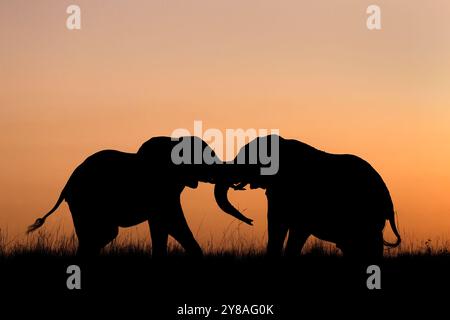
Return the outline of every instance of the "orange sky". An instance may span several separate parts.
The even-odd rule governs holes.
[[[366,159],[380,172],[391,191],[402,231],[412,239],[449,238],[450,221],[450,3],[446,1],[375,1],[382,9],[382,31],[369,31],[366,27],[366,8],[374,1],[299,1],[235,0],[195,1],[176,0],[140,1],[22,1],[16,0],[0,2],[0,178],[0,228],[7,228],[11,236],[21,234],[29,224],[52,207],[71,172],[84,158],[98,150],[110,148],[133,152],[147,139],[156,135],[168,135],[176,128],[193,129],[193,120],[202,120],[205,128],[278,128],[282,136],[298,139],[329,152],[356,154]],[[210,240],[220,241],[232,220],[218,209],[213,198],[211,185],[202,185],[196,190],[187,190],[183,195],[187,220],[203,245]],[[231,195],[236,204],[256,220],[255,227],[240,226],[241,233],[252,239],[262,239],[265,232],[265,200],[262,190]],[[70,31],[65,28],[66,7],[74,2],[81,7],[82,31]],[[67,205],[49,220],[48,228],[62,225],[69,233],[72,228]]]

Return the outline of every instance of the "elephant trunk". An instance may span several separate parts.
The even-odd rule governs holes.
[[[246,217],[229,202],[228,195],[228,191],[232,183],[220,182],[216,184],[214,190],[214,195],[217,203],[222,210],[232,216],[242,221],[247,224],[252,225],[253,220]]]

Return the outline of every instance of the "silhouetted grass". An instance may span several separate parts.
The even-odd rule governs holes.
[[[77,237],[73,234],[69,236],[61,233],[58,229],[52,232],[39,231],[33,234],[14,241],[9,239],[7,233],[0,229],[0,259],[5,259],[17,257],[47,256],[56,257],[74,257],[77,246]],[[202,246],[206,257],[222,257],[247,258],[264,257],[265,249],[261,241],[254,239],[247,239],[236,232],[225,232],[219,242],[212,238]],[[421,243],[415,242],[403,242],[399,248],[385,250],[384,256],[389,259],[401,258],[450,257],[449,242],[440,240],[433,241],[429,239]],[[151,243],[149,239],[132,237],[128,235],[124,236],[120,236],[101,251],[101,256],[128,256],[151,257]],[[312,239],[303,247],[302,257],[341,257],[341,252],[334,245],[317,239]],[[174,241],[169,241],[168,250],[169,256],[184,256],[184,249]]]
[[[67,277],[66,268],[73,264],[80,265],[83,273],[83,292],[137,292],[152,289],[151,293],[158,302],[161,296],[169,295],[181,303],[191,299],[198,301],[211,301],[212,296],[221,303],[230,297],[230,291],[234,298],[246,301],[251,297],[261,301],[287,301],[298,296],[291,296],[286,288],[294,288],[298,294],[315,292],[319,294],[332,290],[357,292],[361,290],[367,292],[367,265],[349,263],[332,244],[313,239],[309,240],[299,259],[270,259],[266,256],[263,241],[255,239],[242,239],[237,231],[224,233],[219,241],[212,238],[202,245],[205,256],[201,259],[190,259],[176,242],[170,242],[167,259],[154,260],[151,256],[151,245],[149,239],[126,235],[120,236],[103,250],[99,258],[81,262],[75,255],[77,240],[75,236],[67,236],[61,232],[48,232],[40,231],[30,236],[11,240],[5,232],[0,231],[0,282],[4,290],[17,292],[21,295],[25,292],[41,294],[42,290],[55,293],[60,292],[67,293],[66,281]],[[383,273],[382,285],[386,292],[435,292],[438,287],[450,286],[450,255],[446,241],[428,240],[421,243],[406,242],[399,248],[385,251],[385,259],[379,264]]]

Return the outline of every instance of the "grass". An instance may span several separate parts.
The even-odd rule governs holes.
[[[6,233],[0,230],[0,282],[4,292],[17,292],[20,296],[25,292],[35,296],[43,293],[66,294],[67,266],[74,264],[81,265],[83,277],[83,293],[91,297],[100,292],[114,293],[118,292],[130,294],[151,289],[152,301],[162,301],[160,297],[170,295],[172,303],[191,301],[215,301],[219,304],[229,300],[231,291],[236,301],[277,302],[295,301],[287,306],[296,306],[297,302],[286,288],[295,288],[298,295],[306,293],[311,296],[313,292],[321,295],[325,292],[367,292],[367,265],[355,267],[342,258],[340,251],[332,244],[313,239],[308,241],[299,259],[270,259],[265,256],[264,242],[256,239],[243,239],[237,231],[224,233],[219,241],[212,238],[202,245],[205,255],[204,259],[191,259],[185,256],[182,248],[174,241],[169,242],[169,258],[161,260],[151,259],[151,245],[148,239],[128,235],[120,236],[103,250],[99,258],[88,261],[79,261],[75,254],[77,243],[75,235],[68,236],[59,231],[47,232],[43,229],[29,236],[13,240],[9,239]],[[447,242],[434,239],[421,242],[406,242],[399,248],[385,251],[385,258],[380,266],[383,273],[382,280],[384,292],[396,294],[400,292],[418,294],[439,292],[436,288],[450,287],[450,255]]]
[[[12,305],[17,301],[29,302],[42,299],[47,309],[57,304],[79,305],[106,300],[106,304],[96,305],[103,311],[109,308],[115,312],[116,308],[127,305],[127,311],[143,307],[148,319],[196,319],[179,317],[176,313],[177,307],[185,305],[206,305],[218,307],[225,303],[234,304],[274,304],[277,317],[267,319],[297,319],[299,312],[309,308],[315,313],[329,311],[334,315],[339,310],[347,312],[356,300],[374,307],[387,300],[390,309],[398,306],[399,297],[406,301],[412,296],[428,308],[432,305],[423,301],[433,301],[433,309],[437,308],[435,302],[442,291],[450,287],[450,256],[448,242],[439,239],[411,242],[405,241],[399,248],[384,251],[386,259],[380,264],[382,289],[380,293],[367,290],[367,265],[352,265],[344,259],[334,245],[314,239],[308,241],[299,259],[270,259],[265,256],[264,240],[243,238],[238,230],[225,232],[218,240],[211,238],[201,245],[206,256],[202,259],[191,259],[185,256],[182,248],[174,241],[169,242],[169,255],[168,259],[156,260],[151,258],[151,245],[149,239],[128,234],[122,235],[104,249],[99,258],[81,262],[75,255],[77,240],[75,235],[68,236],[57,229],[51,232],[43,230],[19,239],[9,239],[7,233],[0,230],[0,285],[2,293],[2,307]],[[68,278],[67,267],[74,264],[81,268],[81,290],[68,290],[66,285]],[[338,305],[336,309],[330,308],[330,304]],[[15,302],[9,304],[8,298]]]
[[[75,256],[77,245],[77,237],[73,234],[69,236],[63,233],[58,229],[48,232],[40,230],[35,233],[15,241],[8,239],[8,234],[0,228],[0,259],[4,259],[21,256],[36,256],[71,257]],[[264,245],[262,241],[255,239],[248,239],[240,235],[238,227],[236,230],[225,232],[221,237],[220,241],[215,241],[212,236],[202,247],[206,256],[215,257],[235,257],[239,258],[254,257],[263,257],[265,253]],[[393,249],[386,249],[384,256],[389,259],[405,257],[450,257],[450,242],[439,239],[433,240],[429,239],[422,242],[403,242],[400,247]],[[102,250],[101,256],[151,256],[151,241],[146,237],[137,238],[129,234],[124,236],[120,235],[112,242]],[[332,244],[313,238],[308,241],[302,251],[302,257],[341,257],[341,252]],[[168,247],[168,253],[172,256],[184,256],[184,250],[177,242],[169,240]]]

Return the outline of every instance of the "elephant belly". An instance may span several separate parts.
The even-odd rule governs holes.
[[[149,219],[150,212],[152,211],[152,207],[147,202],[143,200],[126,198],[116,195],[110,197],[104,196],[100,197],[100,196],[93,197],[90,195],[83,195],[84,202],[78,200],[78,198],[70,199],[68,202],[71,209],[72,215],[76,215],[82,219],[85,219],[93,224],[103,224],[107,223],[122,227],[127,227],[139,224]]]
[[[322,240],[335,243],[341,242],[338,240],[342,238],[342,233],[341,233],[336,230],[335,230],[328,228],[321,228],[319,229],[312,229],[310,233],[310,234],[319,239]]]
[[[151,206],[143,200],[137,200],[137,199],[133,202],[117,201],[116,205],[112,207],[110,214],[113,218],[117,225],[121,227],[128,227],[136,225],[144,222],[149,219],[149,215],[152,210]]]
[[[323,219],[317,217],[305,222],[305,229],[311,234],[319,239],[332,242],[336,242],[342,235],[346,233],[346,226],[341,224],[341,222],[334,219],[326,219],[324,216]]]
[[[130,227],[139,224],[148,220],[149,216],[147,212],[135,212],[131,213],[122,212],[116,219],[118,226],[123,227]]]
[[[339,244],[350,239],[356,240],[371,234],[382,231],[385,221],[382,215],[375,215],[369,211],[360,210],[360,211],[348,209],[346,210],[340,208],[336,210],[324,212],[319,211],[313,212],[305,222],[309,233],[318,238],[327,241]]]

